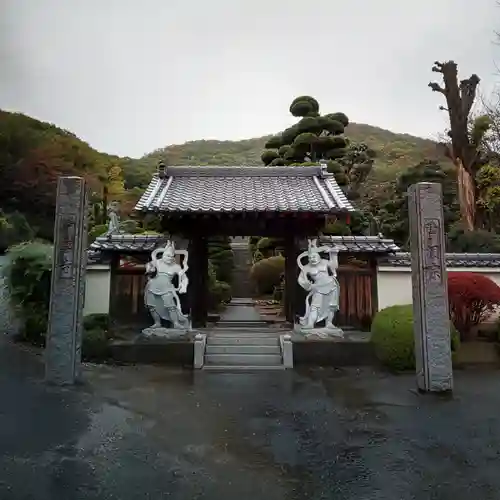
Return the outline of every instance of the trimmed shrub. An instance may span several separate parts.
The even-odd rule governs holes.
[[[109,327],[109,315],[102,313],[98,313],[92,314],[87,315],[83,318],[83,322],[84,330],[93,330],[98,329],[108,331]]]
[[[450,228],[447,235],[447,251],[453,252],[474,253],[500,253],[500,236],[496,233],[480,229],[471,231],[463,227],[462,223],[457,223]]]
[[[11,304],[21,321],[21,339],[27,340],[38,345],[44,345],[47,328],[50,296],[52,258],[52,245],[36,242],[22,243],[10,248],[7,253],[9,261],[4,271]]]
[[[376,355],[380,362],[386,367],[391,370],[399,372],[400,371],[411,370],[415,368],[415,354],[413,324],[413,306],[411,305],[399,305],[391,306],[380,311],[376,315],[371,325],[372,338],[371,340],[374,346]],[[451,346],[453,352],[459,347],[459,336],[451,324]]]
[[[90,243],[94,242],[97,237],[103,235],[108,229],[108,225],[106,224],[99,224],[101,225],[96,225],[91,228],[88,234],[89,243]]]
[[[228,283],[218,280],[216,276],[215,267],[209,259],[208,276],[208,307],[209,311],[216,312],[220,310],[222,305],[230,302],[232,295],[231,287]]]
[[[220,281],[215,281],[212,285],[209,290],[209,310],[215,312],[219,310],[222,305],[229,303],[232,297],[231,290],[231,286],[227,283]]]
[[[473,328],[486,320],[493,312],[496,306],[500,304],[500,287],[488,277],[481,274],[469,272],[450,272],[448,275],[448,291],[450,314],[453,324],[460,334],[461,340],[470,340],[473,336]]]
[[[281,281],[281,276],[284,271],[285,263],[284,257],[280,256],[274,256],[266,259],[263,259],[257,262],[252,266],[250,274],[252,280],[256,287],[258,293],[262,295],[273,294],[275,287],[279,286]]]
[[[9,214],[4,214],[0,208],[0,253],[4,253],[8,248],[19,243],[33,240],[35,233],[31,227],[23,214],[17,211]]]
[[[96,328],[89,330],[84,330],[82,340],[82,361],[89,361],[98,362],[106,360],[110,355],[110,351],[108,335],[106,330]]]
[[[217,280],[226,282],[230,282],[234,266],[234,255],[230,243],[230,239],[227,237],[221,236],[223,237],[213,237],[208,240],[208,252],[209,260],[212,262],[216,277]]]
[[[120,229],[126,233],[131,234],[139,234],[142,232],[142,228],[138,221],[136,220],[131,219],[127,219],[120,222]]]
[[[85,361],[100,362],[105,360],[110,357],[109,336],[109,314],[91,314],[83,317],[83,326],[84,328],[82,340],[82,360]]]

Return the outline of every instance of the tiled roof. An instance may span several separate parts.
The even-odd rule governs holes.
[[[111,255],[108,253],[104,253],[98,250],[89,250],[91,249],[87,250],[87,265],[104,264],[109,264],[111,260]]]
[[[135,252],[151,252],[165,239],[160,235],[140,234],[136,235],[130,234],[115,234],[110,236],[103,236],[97,237],[95,241],[90,245],[89,250],[95,252],[97,251],[102,252],[117,251],[134,253]]]
[[[162,235],[148,235],[116,234],[108,237],[104,236],[100,236],[91,244],[87,253],[88,263],[93,264],[108,263],[111,252],[133,253],[146,252],[150,252],[166,241]],[[322,236],[320,239],[321,244],[333,244],[338,248],[340,252],[360,252],[379,253],[384,254],[398,251],[399,249],[393,240],[387,239],[380,236]]]
[[[479,267],[500,268],[500,254],[494,253],[486,253],[482,254],[472,253],[445,253],[446,267]],[[407,267],[411,266],[411,256],[409,252],[398,252],[388,258],[379,264],[382,266],[389,267]]]
[[[193,212],[197,213],[218,212],[307,212],[334,213],[354,211],[353,207],[337,184],[332,174],[327,173],[323,165],[313,166],[254,167],[242,166],[169,166],[155,174],[146,191],[137,204],[134,210],[146,212]]]
[[[331,244],[338,248],[340,252],[361,252],[387,254],[398,252],[400,249],[392,239],[387,239],[380,236],[323,236],[318,239],[321,244]]]

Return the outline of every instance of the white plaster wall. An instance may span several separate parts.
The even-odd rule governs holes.
[[[93,314],[109,314],[110,288],[111,275],[109,266],[105,265],[88,265],[86,272],[86,283],[84,309],[84,315]]]
[[[412,304],[412,292],[411,271],[410,267],[396,267],[384,266],[377,269],[378,310],[394,305]],[[490,278],[500,286],[500,268],[480,268],[468,267],[466,268],[448,268],[448,272],[474,272],[482,274]]]

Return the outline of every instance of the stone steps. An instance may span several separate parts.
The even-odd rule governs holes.
[[[234,353],[228,354],[209,354],[205,353],[205,366],[209,365],[230,366],[247,366],[245,367],[254,366],[278,366],[282,365],[282,360],[281,353],[277,354],[265,354],[261,353],[251,354]]]
[[[231,328],[235,330],[250,329],[255,331],[257,330],[266,329],[273,322],[268,322],[263,320],[257,321],[226,321],[222,320],[224,321],[219,321],[216,325],[217,330],[221,328],[224,329]]]
[[[267,336],[277,338],[279,335],[279,330],[269,328],[257,330],[248,328],[216,328],[216,329],[208,330],[212,337],[223,336],[229,336],[240,337],[244,336],[249,337],[260,337]]]
[[[228,371],[245,371],[272,369],[284,369],[279,334],[276,330],[249,328],[223,328],[217,327],[207,333],[203,369],[207,370]]]
[[[273,366],[251,366],[223,365],[205,365],[202,370],[213,372],[220,372],[224,373],[231,372],[240,372],[238,373],[247,372],[263,371],[286,370],[283,364],[279,365]]]
[[[207,346],[233,346],[237,345],[242,346],[260,346],[264,347],[277,345],[276,338],[275,336],[257,336],[259,337],[251,336],[243,336],[239,337],[227,336],[219,336],[215,338],[209,336],[207,340]]]
[[[266,355],[270,354],[279,356],[281,361],[281,353],[280,346],[276,344],[260,345],[256,344],[250,345],[239,343],[227,345],[228,344],[213,344],[207,344],[205,354],[206,356],[222,354],[245,355]]]

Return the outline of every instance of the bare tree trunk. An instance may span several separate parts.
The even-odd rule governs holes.
[[[476,199],[475,184],[470,173],[465,169],[460,159],[456,158],[455,164],[457,168],[457,187],[462,223],[467,230],[472,231],[475,229],[476,221]]]
[[[445,96],[447,107],[440,107],[448,112],[450,124],[450,130],[449,135],[452,143],[448,145],[448,155],[457,167],[458,194],[462,221],[465,227],[469,230],[475,229],[476,219],[476,189],[475,170],[477,159],[477,146],[472,143],[469,136],[468,123],[470,112],[476,96],[477,87],[480,81],[479,77],[474,74],[467,79],[459,81],[457,64],[453,61],[447,61],[443,63],[436,61],[431,71],[442,74],[444,87],[435,82],[428,83],[433,91],[441,93]]]

